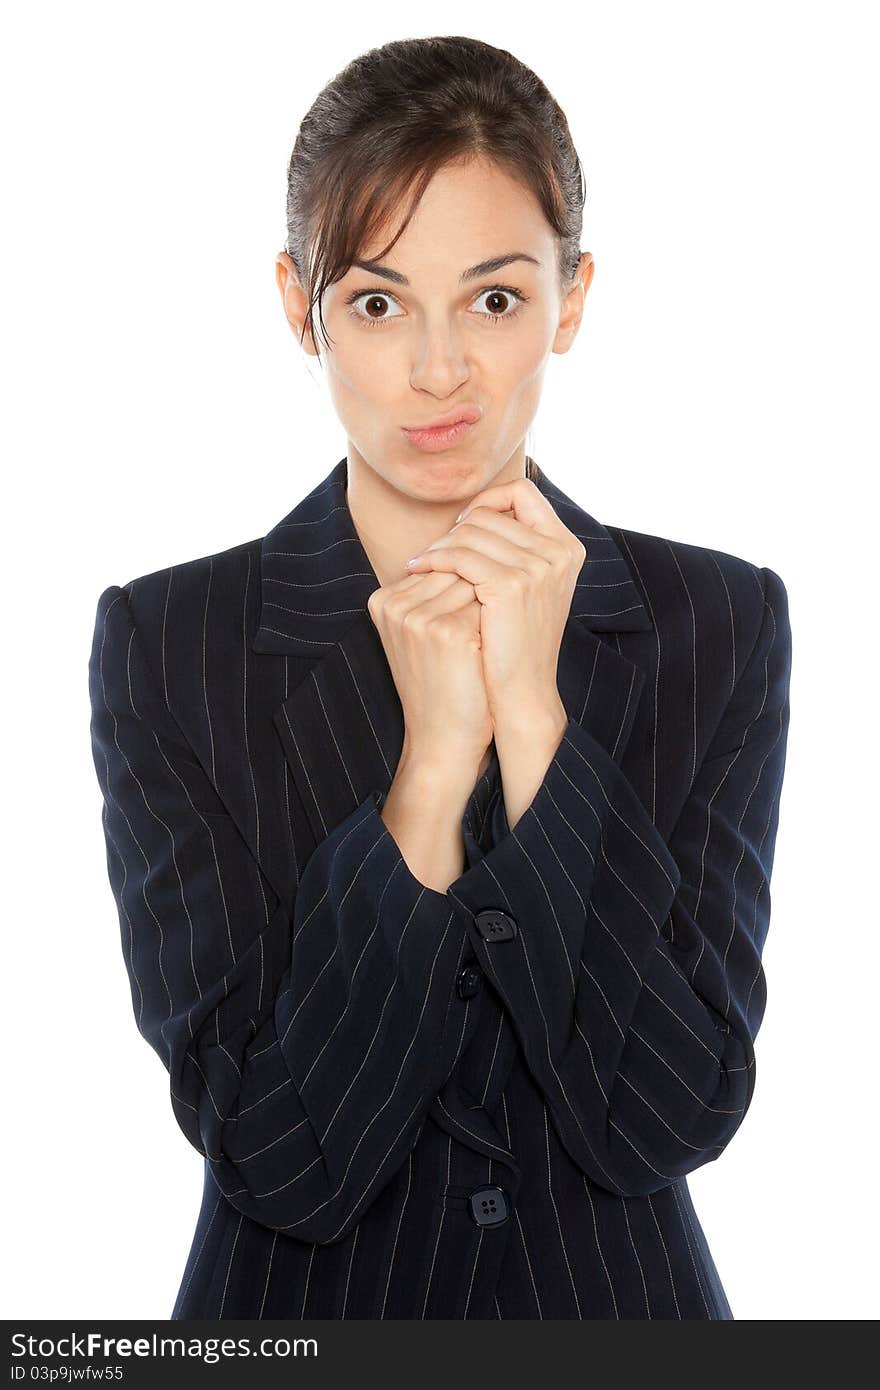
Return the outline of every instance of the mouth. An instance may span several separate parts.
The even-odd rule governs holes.
[[[483,412],[480,407],[467,405],[453,409],[426,426],[402,427],[405,438],[415,447],[428,452],[438,452],[453,446],[477,424]]]

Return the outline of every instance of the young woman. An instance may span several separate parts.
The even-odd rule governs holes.
[[[754,1042],[766,1004],[762,963],[789,715],[790,635],[785,587],[775,571],[723,552],[603,525],[562,492],[523,452],[549,356],[573,345],[594,263],[579,247],[584,186],[564,115],[538,78],[508,53],[464,37],[395,41],[355,60],[322,91],[301,125],[289,166],[288,247],[276,260],[284,311],[305,351],[320,358],[347,440],[346,456],[264,537],[109,587],[100,595],[90,667],[94,759],[103,794],[108,863],[138,1026],[168,1068],[174,1116],[205,1162],[203,1203],[172,1316],[176,1318],[729,1318],[733,1316],[688,1192],[687,1175],[721,1154],[744,1119],[755,1085]]]

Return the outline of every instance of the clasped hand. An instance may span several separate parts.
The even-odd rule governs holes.
[[[499,729],[524,735],[536,724],[565,723],[565,712],[558,692],[556,676],[560,645],[578,576],[587,553],[582,542],[567,529],[531,479],[521,478],[485,488],[470,501],[451,529],[406,563],[408,576],[448,573],[467,581],[479,606],[478,643],[485,696],[496,740]]]

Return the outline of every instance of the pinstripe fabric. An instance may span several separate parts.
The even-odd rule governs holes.
[[[345,458],[266,537],[106,588],[99,598],[89,669],[94,762],[102,792],[107,861],[137,1026],[166,1066],[176,1122],[205,1161],[202,1204],[172,1317],[731,1319],[731,1309],[690,1198],[686,1175],[722,1154],[745,1116],[755,1084],[754,1042],[765,1007],[764,947],[788,725],[791,646],[786,589],[774,571],[715,550],[601,525],[541,473],[537,485],[588,550],[561,645],[557,680],[569,723],[531,806],[510,833],[495,752],[462,812],[465,871],[441,894],[414,878],[379,814],[403,745],[403,712],[365,599],[378,583],[347,511]],[[469,1199],[483,1187],[500,1188],[508,1219],[479,1225]],[[487,939],[478,925],[489,908],[514,921],[511,939]]]

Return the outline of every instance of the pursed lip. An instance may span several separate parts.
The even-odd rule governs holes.
[[[408,432],[414,432],[426,430],[448,428],[462,421],[472,424],[479,420],[483,410],[475,405],[466,404],[455,408],[427,423],[401,427]]]

